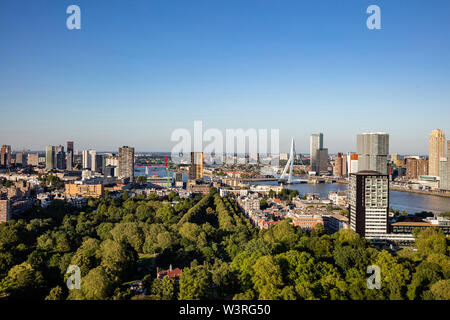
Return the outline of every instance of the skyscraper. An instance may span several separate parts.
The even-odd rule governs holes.
[[[90,169],[91,161],[90,162],[89,150],[82,150],[82,168],[85,169]]]
[[[97,161],[97,157],[96,150],[91,149],[89,150],[83,150],[82,153],[82,165],[83,169],[85,169],[93,171],[97,171],[98,167]],[[101,166],[101,162],[99,165]]]
[[[11,164],[11,146],[9,145],[2,145],[1,150],[0,165],[5,166],[10,166]]]
[[[447,143],[447,190],[450,190],[450,140],[448,140]]]
[[[60,145],[58,146],[52,146],[50,145],[46,147],[46,169],[61,169],[61,170],[65,169],[65,156],[64,147]]]
[[[322,132],[317,134],[311,134],[310,139],[310,171],[315,172],[320,175],[328,173],[328,149],[323,147],[323,136]]]
[[[47,146],[46,147],[46,169],[54,169],[55,167],[54,158],[55,160],[55,147],[50,145],[49,145]]]
[[[18,165],[24,165],[25,163],[25,154],[22,152],[18,152],[20,153],[16,153],[15,164]]]
[[[334,176],[341,177],[343,177],[347,175],[347,165],[346,156],[342,156],[344,155],[342,153],[338,153],[334,160]]]
[[[387,174],[387,157],[389,153],[389,135],[386,133],[365,133],[357,135],[358,171],[369,170],[378,172],[382,174]]]
[[[445,157],[445,136],[443,132],[439,129],[433,129],[429,136],[429,164],[428,175],[433,176],[439,176],[439,166],[440,158]]]
[[[124,146],[119,148],[119,154],[118,152],[119,161],[118,174],[119,178],[130,178],[130,180],[134,180],[134,148],[126,146]]]
[[[377,172],[365,170],[350,174],[348,193],[349,202],[350,228],[361,236],[368,238],[375,238],[380,235],[388,233],[389,194],[389,176],[386,174],[381,174]]]
[[[72,170],[73,166],[74,155],[74,151],[73,149],[74,145],[73,141],[67,141],[67,151],[66,162],[66,166],[67,170]]]
[[[62,145],[58,145],[60,146],[55,146],[55,155],[54,164],[57,169],[61,169],[61,170],[65,169],[66,162],[64,148]]]
[[[440,176],[439,174],[440,179],[439,186],[441,190],[447,190],[449,189],[448,178],[448,165],[447,158],[443,157],[440,160]]]
[[[189,179],[193,180],[202,179],[203,177],[203,152],[191,152],[191,160],[189,174]]]

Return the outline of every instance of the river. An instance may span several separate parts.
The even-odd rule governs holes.
[[[412,214],[423,211],[430,211],[434,213],[450,212],[450,198],[446,198],[437,196],[412,193],[391,190],[390,193],[389,206],[394,209],[405,210],[410,214]],[[286,186],[287,189],[295,189],[302,195],[309,193],[315,193],[319,194],[321,198],[327,198],[330,192],[341,191],[347,191],[347,184],[337,184],[339,183],[328,184],[322,183],[324,184],[295,184]],[[164,168],[158,168],[153,171],[149,170],[149,175],[157,174],[159,176],[165,176],[166,172]],[[135,176],[145,175],[145,168],[135,168]],[[277,184],[276,180],[257,184],[267,184],[272,185]],[[183,174],[183,181],[187,181],[188,177],[186,174]],[[170,172],[170,176],[172,176],[174,172]]]

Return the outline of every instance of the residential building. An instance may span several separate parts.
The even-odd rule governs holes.
[[[118,174],[119,178],[123,179],[124,178],[129,178],[132,182],[134,178],[134,148],[132,147],[124,146],[119,148],[118,158],[119,158]]]
[[[433,176],[439,176],[439,163],[441,158],[445,156],[445,136],[443,132],[439,129],[433,129],[429,136],[429,165],[428,175]]]
[[[37,153],[33,154],[28,154],[27,157],[27,164],[30,166],[37,167],[39,164],[39,154]]]
[[[338,153],[334,160],[334,165],[333,170],[334,176],[339,177],[343,177],[347,176],[347,164],[346,157],[345,155],[344,157],[342,153]]]
[[[10,220],[11,212],[10,200],[0,200],[0,223],[6,222]]]
[[[303,230],[313,230],[316,226],[318,224],[324,225],[323,217],[320,215],[299,214],[294,214],[293,216],[292,214],[292,222],[294,226],[299,227]]]
[[[448,175],[448,163],[447,158],[443,157],[440,160],[440,167],[439,178],[440,176],[439,188],[442,190],[449,190]]]
[[[102,184],[71,184],[67,183],[69,184],[65,184],[65,196],[68,197],[73,197],[77,196],[86,197],[93,197],[97,198],[102,196],[104,192],[104,189]]]
[[[350,228],[361,236],[371,239],[376,238],[381,235],[385,235],[388,231],[389,197],[389,176],[375,171],[364,170],[357,173],[351,173],[348,190],[350,223]]]
[[[168,277],[175,280],[176,281],[178,281],[182,273],[182,270],[178,268],[173,269],[171,264],[169,268],[170,269],[165,270],[157,271],[157,279],[162,279],[167,276]]]
[[[20,153],[16,153],[15,162],[16,165],[20,165],[20,166],[25,164],[25,154],[22,152],[18,152]]]
[[[409,179],[418,179],[420,175],[421,176],[425,176],[428,175],[428,161],[424,159],[417,157],[410,156],[405,158],[406,166],[406,177]]]
[[[9,145],[2,145],[1,149],[0,158],[0,165],[3,166],[7,166],[7,167],[11,165],[11,146]]]

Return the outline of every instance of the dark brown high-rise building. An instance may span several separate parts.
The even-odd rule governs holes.
[[[417,158],[410,158],[408,157],[404,160],[406,160],[406,177],[409,179],[418,179],[419,176],[426,175],[428,174],[428,161],[423,159]]]
[[[346,158],[342,153],[338,153],[337,157],[334,160],[334,176],[343,177],[347,175],[347,163]]]
[[[7,145],[2,145],[1,149],[0,160],[0,165],[5,166],[10,166],[11,164],[11,146]]]

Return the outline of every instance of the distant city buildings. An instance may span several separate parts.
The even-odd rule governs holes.
[[[389,178],[387,174],[382,174],[374,171],[364,170],[357,173],[350,174],[350,178],[348,190],[349,202],[350,228],[361,236],[368,238],[376,238],[380,236],[384,236],[388,231],[389,197]]]
[[[124,146],[119,148],[118,159],[119,164],[118,169],[118,174],[119,178],[129,178],[132,182],[134,178],[134,148],[126,146]]]
[[[445,156],[445,136],[443,132],[439,129],[433,129],[429,136],[429,164],[428,175],[433,176],[439,176],[440,159]]]
[[[310,139],[310,172],[314,172],[318,175],[323,175],[328,173],[328,149],[323,147],[323,136],[322,132],[317,134],[311,134]]]
[[[387,157],[389,153],[389,135],[386,133],[365,133],[357,135],[357,142],[358,164],[358,171],[363,171],[367,170],[374,171],[378,172],[382,174],[387,174]]]

